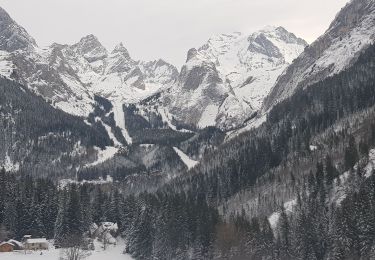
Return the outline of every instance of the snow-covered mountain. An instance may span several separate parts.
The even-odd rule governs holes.
[[[36,46],[36,42],[25,30],[25,29],[18,25],[9,15],[5,10],[0,7],[0,49],[11,52],[21,49],[31,49]]]
[[[276,81],[278,77],[285,69],[306,47],[307,43],[281,27],[267,27],[250,35],[244,35],[240,33],[224,34],[212,37],[208,42],[198,49],[189,50],[186,63],[182,68],[177,84],[164,95],[163,104],[179,123],[191,125],[199,127],[216,126],[226,130],[238,127],[255,114],[261,107],[264,99]]]
[[[177,80],[178,72],[174,66],[162,60],[147,62],[133,60],[122,43],[118,44],[111,53],[107,50],[93,34],[83,37],[78,43],[71,45],[54,44],[45,48],[38,47],[34,39],[2,9],[0,9],[0,70],[1,74],[16,80],[28,86],[55,106],[71,114],[87,117],[93,109],[94,100],[93,95],[98,94],[117,101],[130,103],[136,102],[151,95]]]
[[[356,59],[362,51],[375,41],[375,1],[371,0],[352,0],[340,11],[326,32],[306,49],[281,76],[265,101],[264,111],[268,110],[275,104],[281,101],[294,93],[299,88],[303,88],[320,81],[341,71],[349,67]]]

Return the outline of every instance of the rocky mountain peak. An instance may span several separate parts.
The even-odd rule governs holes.
[[[249,38],[250,46],[249,44],[248,51],[253,52],[260,53],[266,56],[277,58],[281,58],[282,56],[279,49],[268,39],[264,33],[260,33]]]
[[[112,52],[112,54],[118,54],[118,53],[130,58],[130,55],[128,51],[122,42],[120,42],[120,43],[116,45]]]
[[[192,48],[188,51],[187,56],[186,62],[190,61],[193,57],[195,57],[198,52],[197,50],[198,49]]]
[[[84,56],[89,62],[93,62],[106,58],[108,55],[108,53],[104,46],[101,44],[97,37],[91,34],[84,37],[76,44],[71,47],[76,50],[76,51]]]
[[[280,26],[278,27],[276,27],[275,30],[277,36],[284,41],[288,43],[297,43],[301,45],[307,46],[309,44],[303,39],[298,37],[294,34],[286,30],[284,27]]]
[[[18,25],[9,15],[4,9],[0,7],[0,49],[5,51],[12,52],[21,49],[28,49],[33,48],[37,46],[36,41],[27,33],[25,29]]]

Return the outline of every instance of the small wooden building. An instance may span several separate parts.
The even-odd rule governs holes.
[[[14,245],[12,243],[6,242],[4,242],[0,244],[0,252],[12,252],[14,249]]]
[[[48,241],[44,238],[30,238],[26,240],[24,244],[24,248],[28,250],[47,250],[49,249],[49,245]]]
[[[23,250],[23,244],[20,242],[16,240],[12,239],[6,242],[10,243],[14,245],[14,250]]]

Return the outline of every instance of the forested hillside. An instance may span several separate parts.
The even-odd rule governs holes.
[[[201,133],[208,144],[214,144],[213,149],[203,152],[203,162],[151,193],[141,193],[134,196],[127,192],[124,185],[130,179],[122,179],[119,174],[116,182],[99,185],[89,184],[70,184],[60,187],[48,180],[32,179],[26,171],[17,176],[1,171],[1,197],[0,214],[3,233],[18,238],[26,233],[55,238],[55,242],[61,246],[69,245],[71,237],[83,239],[91,222],[112,221],[118,223],[121,235],[129,242],[126,249],[137,259],[368,259],[374,256],[374,177],[373,173],[375,137],[374,82],[375,46],[370,46],[351,68],[295,94],[278,105],[271,111],[264,125],[220,145],[220,133],[213,130]],[[12,115],[10,122],[16,127],[21,125],[23,129],[13,134],[32,140],[43,134],[74,129],[73,140],[79,140],[80,127],[86,130],[81,142],[87,145],[107,145],[110,139],[95,139],[98,129],[89,127],[78,119],[54,110],[49,111],[51,118],[41,113],[51,107],[29,93],[18,85],[7,80],[3,80],[2,112]],[[198,136],[181,144],[181,148],[193,155],[199,153],[195,143]],[[33,104],[40,109],[30,111],[28,104]],[[54,118],[60,118],[64,125],[54,122]],[[32,121],[27,117],[29,113],[38,120]]]
[[[300,91],[274,108],[263,126],[222,145],[219,149],[206,156],[201,164],[186,175],[165,186],[162,190],[165,196],[153,195],[155,202],[149,201],[142,215],[148,225],[155,234],[161,234],[163,227],[173,234],[179,234],[180,245],[166,243],[164,252],[181,253],[172,257],[184,259],[188,253],[194,252],[204,258],[227,258],[274,259],[350,259],[369,256],[373,242],[372,228],[364,219],[363,226],[343,226],[336,221],[350,221],[359,212],[352,208],[345,207],[346,202],[355,204],[357,193],[361,193],[362,188],[367,189],[364,203],[373,203],[372,191],[368,191],[373,181],[372,172],[365,175],[359,166],[352,170],[359,160],[366,162],[370,148],[375,145],[374,106],[374,56],[375,47],[371,45],[360,57],[353,67],[331,78]],[[172,198],[170,194],[180,194],[178,205],[182,205],[188,201],[205,201],[214,208],[231,199],[231,203],[237,202],[232,196],[255,187],[262,185],[258,194],[251,194],[246,200],[256,200],[256,205],[247,212],[245,206],[241,211],[241,206],[232,212],[223,212],[227,215],[226,222],[205,220],[208,228],[205,233],[207,239],[205,246],[197,245],[193,242],[196,230],[188,228],[182,233],[180,223],[184,223],[184,217],[175,209],[169,209],[176,214],[176,224],[160,222],[158,217],[169,213],[167,208],[154,206],[156,201],[162,200],[161,205],[167,205]],[[288,197],[276,197],[279,194],[287,194],[297,201],[293,213],[281,211],[279,226],[272,234],[267,219],[271,214],[270,210],[278,211]],[[143,235],[138,232],[129,232],[131,253],[146,259],[153,258],[158,252],[139,250],[136,241]],[[343,182],[340,177],[345,171],[344,202],[338,204],[327,195],[335,195],[333,182]],[[151,249],[161,241],[144,230],[148,237],[145,247]],[[278,188],[283,190],[278,193],[266,192],[275,182],[279,182]],[[372,206],[362,212],[366,218],[374,218]],[[338,232],[343,232],[342,243],[331,239]],[[346,179],[355,179],[358,188],[351,189],[352,182]],[[357,229],[362,229],[368,235],[364,238]],[[351,231],[358,239],[350,238]],[[316,148],[313,143],[321,140]],[[341,254],[341,258],[333,258],[337,254]],[[333,164],[330,154],[335,158]]]
[[[26,174],[30,174],[40,176],[56,177],[69,175],[68,169],[74,169],[81,166],[86,162],[94,161],[96,157],[96,151],[92,149],[94,146],[102,148],[109,145],[113,144],[102,124],[97,124],[91,127],[84,123],[82,119],[65,113],[52,107],[41,98],[36,96],[27,89],[17,83],[4,78],[0,78],[0,112],[1,116],[0,127],[0,158],[6,158],[5,165],[11,170],[18,170]],[[54,168],[50,169],[53,164]]]

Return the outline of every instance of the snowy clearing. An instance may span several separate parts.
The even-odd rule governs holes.
[[[68,185],[73,184],[82,184],[80,185],[87,184],[102,185],[104,184],[113,183],[113,179],[109,174],[108,176],[107,174],[106,179],[101,178],[103,177],[99,177],[99,179],[95,180],[89,180],[91,181],[86,180],[78,181],[71,179],[63,179],[59,181],[59,189],[62,189]]]
[[[198,164],[198,161],[193,160],[183,152],[179,149],[177,147],[173,147],[173,148],[178,155],[184,163],[188,168],[189,169],[193,168],[194,167]]]
[[[123,103],[120,101],[117,101],[113,102],[113,104],[114,108],[113,109],[114,114],[114,118],[118,127],[122,130],[122,133],[125,138],[127,143],[130,144],[132,144],[132,139],[129,134],[126,128],[125,115],[124,117],[123,107]]]
[[[0,259],[3,260],[59,260],[60,258],[62,249],[52,249],[44,251],[28,251],[25,255],[24,251],[18,251],[7,253],[0,253]],[[125,247],[125,243],[121,241],[115,246],[108,246],[108,249],[104,251],[100,248],[99,248],[94,251],[89,251],[91,254],[84,260],[106,260],[104,259],[113,260],[134,260],[131,256],[127,254],[122,254]]]
[[[270,223],[272,229],[275,230],[280,217],[280,212],[278,211],[276,212],[274,212],[268,219]],[[288,214],[292,213],[295,206],[296,206],[297,201],[298,200],[294,199],[289,201],[285,203],[284,204],[285,212]]]
[[[114,147],[106,147],[106,149],[102,150],[99,148],[95,147],[98,153],[98,158],[95,162],[88,164],[84,167],[87,167],[85,168],[95,166],[104,162],[110,159],[118,152],[118,148]]]

